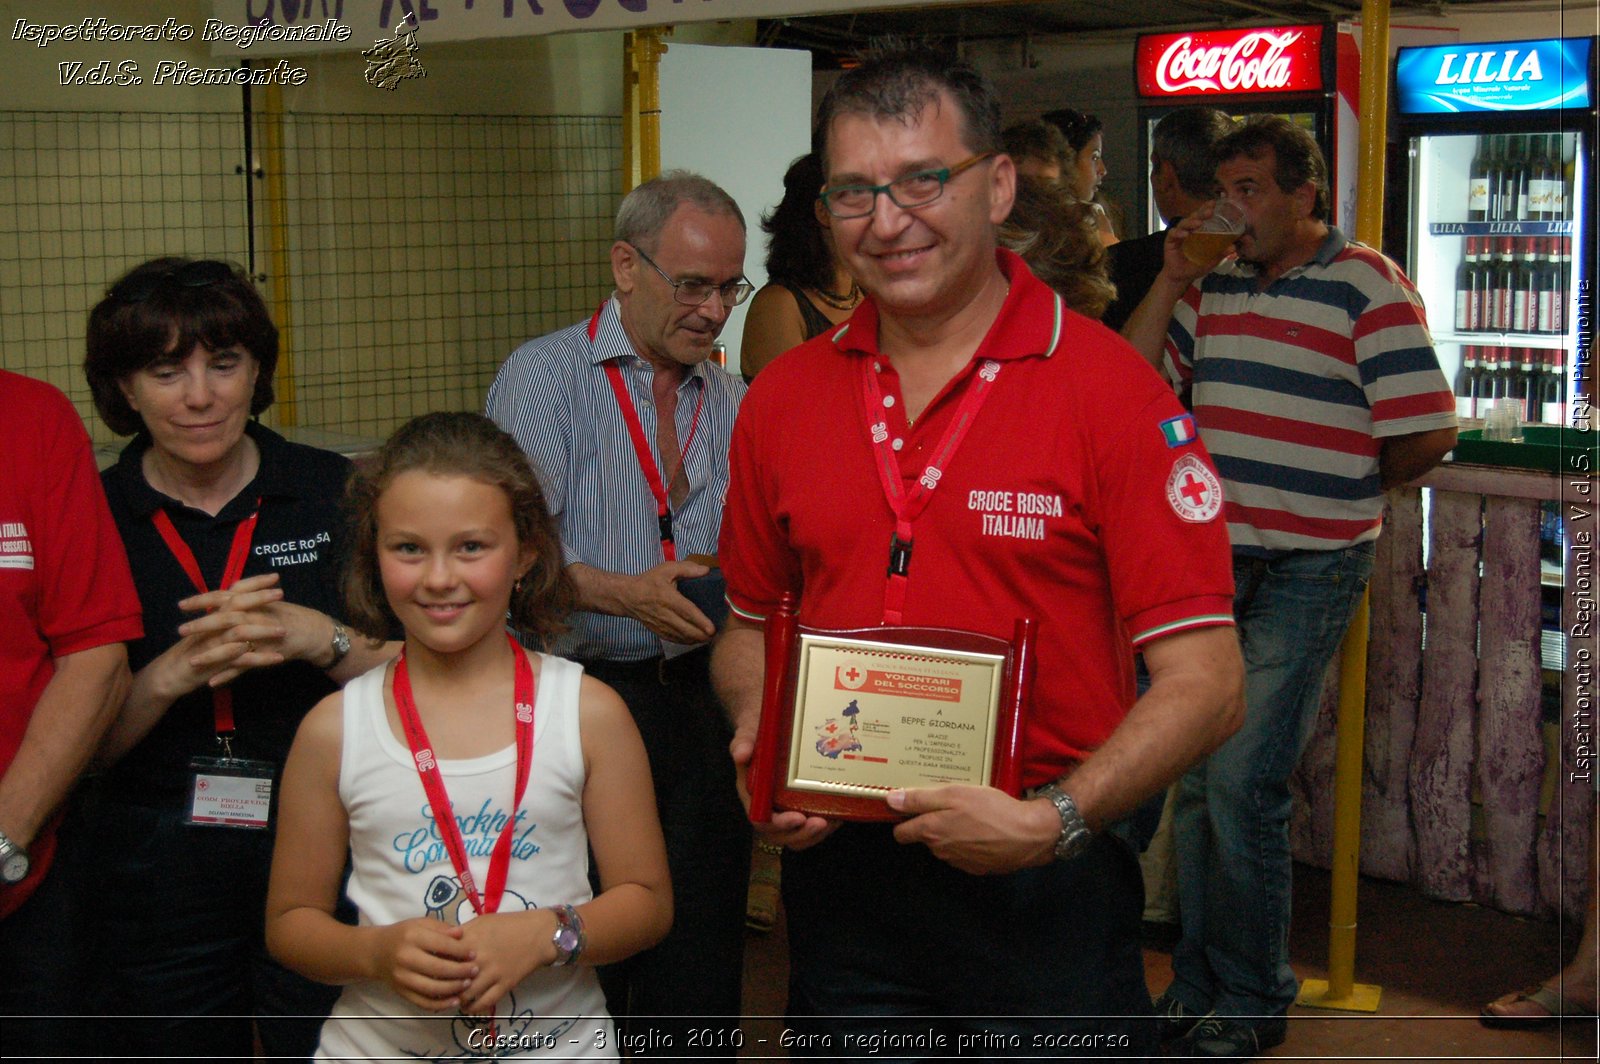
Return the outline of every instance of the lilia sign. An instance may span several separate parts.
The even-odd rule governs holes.
[[[1592,107],[1591,92],[1591,38],[1570,38],[1469,44],[1401,49],[1397,58],[1395,79],[1399,109],[1402,114],[1499,111],[1525,111]]]

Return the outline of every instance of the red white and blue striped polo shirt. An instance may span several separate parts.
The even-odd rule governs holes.
[[[1454,397],[1436,359],[1421,297],[1394,262],[1332,227],[1315,257],[1258,291],[1255,267],[1237,262],[1224,263],[1193,285],[1175,308],[1165,348],[1167,374],[1181,385],[1192,382],[1194,415],[1222,480],[1230,538],[1236,554],[1269,555],[1284,551],[1335,549],[1377,538],[1384,505],[1378,458],[1383,438],[1455,426]]]

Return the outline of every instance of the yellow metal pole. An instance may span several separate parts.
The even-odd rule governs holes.
[[[263,106],[259,111],[260,148],[264,172],[267,219],[265,231],[271,284],[271,314],[280,334],[278,361],[274,377],[275,405],[279,426],[298,426],[294,348],[294,328],[288,248],[286,169],[283,130],[283,108],[281,89],[276,83],[265,88]]]
[[[1354,983],[1367,649],[1369,630],[1369,601],[1364,593],[1341,648],[1335,779],[1334,848],[1332,864],[1328,980],[1305,980],[1297,1002],[1308,1007],[1376,1012],[1382,987]],[[1389,0],[1363,0],[1358,159],[1357,239],[1373,247],[1380,247],[1382,238],[1388,87]]]
[[[1303,982],[1297,1002],[1308,1007],[1376,1012],[1381,996],[1381,986],[1354,983],[1361,802],[1369,611],[1367,596],[1363,594],[1341,648],[1334,793],[1335,798],[1329,934],[1328,980],[1308,979]]]
[[[1382,246],[1389,77],[1389,0],[1363,0],[1360,99],[1361,110],[1358,145],[1357,239],[1377,249]]]
[[[672,27],[652,27],[635,31],[637,58],[637,97],[639,113],[638,170],[641,181],[650,180],[661,172],[660,116],[661,112],[659,74],[660,57],[668,50],[663,38],[672,32]]]
[[[638,102],[638,71],[636,37],[634,30],[624,33],[623,66],[622,157],[622,169],[621,192],[625,195],[640,183],[638,152],[639,111]]]

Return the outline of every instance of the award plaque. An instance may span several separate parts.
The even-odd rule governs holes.
[[[752,822],[766,823],[774,809],[792,809],[816,815],[849,820],[891,820],[900,817],[884,803],[891,789],[951,784],[993,785],[1015,796],[1020,794],[1020,740],[1031,662],[1033,621],[1018,620],[1013,641],[960,630],[895,626],[843,631],[813,630],[797,624],[792,597],[787,595],[766,628],[766,679],[761,720],[749,774]]]

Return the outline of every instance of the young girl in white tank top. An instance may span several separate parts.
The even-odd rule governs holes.
[[[592,966],[619,960],[659,942],[671,922],[670,884],[644,747],[622,701],[567,660],[527,652],[505,630],[505,616],[530,639],[547,639],[573,604],[557,538],[534,473],[512,439],[478,414],[430,414],[401,427],[353,485],[355,552],[345,586],[350,619],[369,632],[402,625],[406,647],[397,661],[364,675],[314,708],[302,725],[284,771],[267,913],[267,945],[282,963],[314,979],[347,986],[322,1033],[319,1060],[403,1056],[421,1060],[617,1058],[616,1038]],[[348,890],[360,913],[359,927],[341,924],[331,916],[348,854],[353,867]],[[591,897],[587,857],[593,849],[602,891]]]

